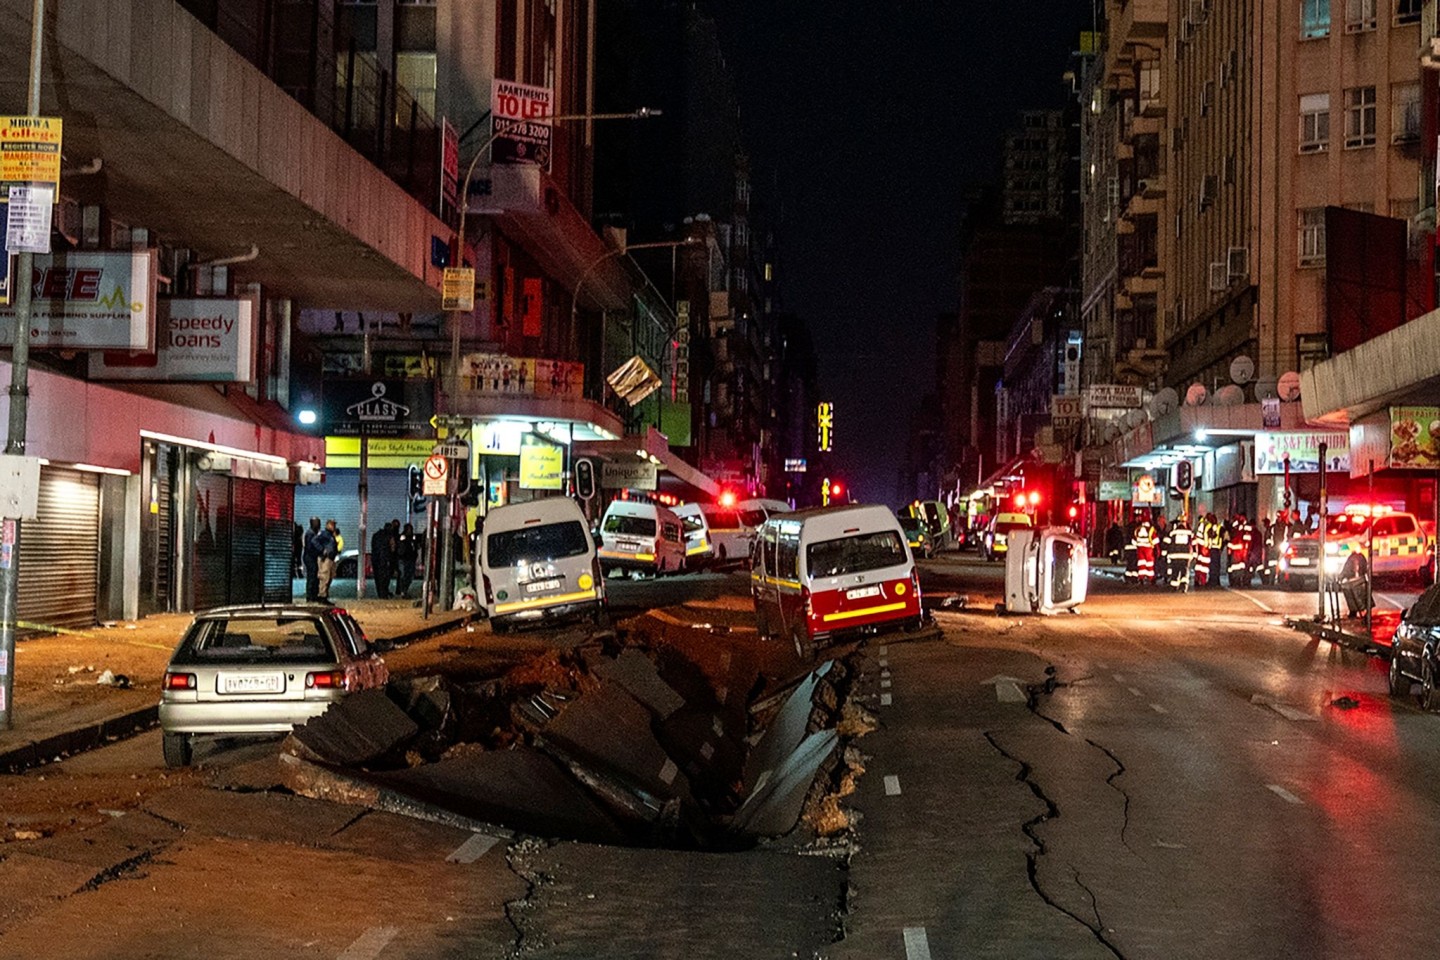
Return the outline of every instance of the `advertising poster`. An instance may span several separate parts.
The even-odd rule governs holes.
[[[1434,469],[1440,466],[1440,407],[1435,406],[1405,407],[1391,407],[1390,412],[1391,448],[1389,462],[1389,467],[1405,469]]]
[[[174,299],[158,301],[157,308],[156,348],[154,353],[136,354],[113,351],[90,353],[89,374],[96,379],[122,380],[230,382],[252,382],[255,376],[255,318],[258,303],[251,299]]]
[[[492,82],[492,162],[498,164],[536,164],[548,171],[550,167],[552,126],[548,118],[552,115],[553,93],[548,88],[497,79]]]
[[[520,488],[531,490],[561,490],[563,485],[564,448],[550,443],[532,434],[523,436],[520,451]]]
[[[1284,459],[1289,458],[1290,473],[1319,473],[1319,443],[1327,444],[1327,471],[1348,472],[1350,468],[1349,431],[1292,431],[1288,432],[1260,432],[1255,435],[1255,475],[1282,475],[1285,471]]]
[[[157,281],[157,254],[155,250],[135,252],[102,252],[80,251],[34,256],[34,295],[29,344],[34,348],[153,352]],[[0,345],[11,345],[14,338],[14,308],[0,306]]]

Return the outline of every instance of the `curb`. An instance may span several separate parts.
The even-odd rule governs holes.
[[[0,774],[14,774],[73,756],[149,730],[158,724],[158,704],[153,704],[70,730],[61,732],[0,752]],[[378,646],[392,647],[397,644],[408,644],[467,625],[475,619],[476,614],[467,613],[459,617],[428,623],[415,630],[372,641]]]
[[[1360,652],[1375,655],[1388,655],[1383,645],[1375,643],[1368,636],[1348,633],[1333,627],[1308,620],[1289,618],[1286,623],[1292,629],[1309,634],[1314,637]]]
[[[158,704],[135,710],[72,730],[61,732],[7,751],[0,754],[0,773],[16,773],[46,764],[124,739],[158,725]]]

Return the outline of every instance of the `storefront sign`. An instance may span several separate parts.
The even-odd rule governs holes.
[[[509,456],[517,456],[521,454],[522,439],[524,435],[531,432],[529,424],[521,421],[495,421],[483,423],[480,428],[480,438],[478,452],[482,455]]]
[[[784,460],[784,472],[791,473],[806,473],[808,468],[806,459],[800,458],[788,458]]]
[[[401,469],[422,463],[431,455],[434,445],[433,439],[414,439],[374,437],[368,439],[368,464],[372,469],[389,468]],[[325,439],[326,469],[355,468],[359,466],[359,453],[361,438],[357,436],[340,437],[328,435]]]
[[[448,340],[447,317],[442,313],[403,313],[384,311],[344,311],[307,308],[299,312],[298,328],[307,334],[352,337],[362,336],[367,332],[378,338],[414,340]],[[470,328],[462,321],[462,336],[471,336]]]
[[[830,452],[833,448],[834,411],[833,404],[829,402],[820,402],[817,408],[817,450],[821,452]]]
[[[254,299],[227,300],[217,299],[176,299],[158,301],[155,353],[135,354],[113,351],[90,353],[89,373],[95,379],[167,381],[248,382],[255,378],[255,317],[258,305]]]
[[[654,464],[636,461],[632,463],[626,462],[617,463],[605,462],[601,464],[601,486],[605,489],[624,489],[653,490],[657,489],[658,471]]]
[[[60,180],[63,131],[63,119],[56,117],[12,117],[0,117],[0,183],[50,184],[57,192]]]
[[[1319,443],[1327,444],[1327,470],[1348,472],[1350,467],[1349,450],[1349,435],[1347,431],[1332,432],[1320,431],[1290,431],[1286,432],[1260,432],[1255,435],[1255,475],[1279,475],[1285,472],[1285,460],[1288,456],[1290,473],[1319,473]]]
[[[1389,467],[1404,469],[1434,469],[1440,466],[1440,407],[1432,406],[1417,407],[1390,407],[1391,448],[1389,462]]]
[[[413,437],[434,436],[430,421],[435,412],[432,381],[376,378],[328,379],[323,384],[326,433],[339,436],[359,436]]]
[[[1083,388],[1086,407],[1090,409],[1105,408],[1133,409],[1141,407],[1142,391],[1138,386],[1111,384],[1094,384]]]
[[[441,119],[441,205],[453,209],[458,207],[460,166],[460,153],[458,132],[446,117]]]
[[[584,364],[567,361],[538,358],[512,357],[507,355],[472,353],[461,358],[461,391],[489,396],[573,397],[581,398],[584,388]]]
[[[157,251],[149,250],[137,252],[71,252],[35,256],[33,277],[34,295],[30,339],[32,348],[153,352],[157,273]],[[14,332],[14,309],[0,307],[0,344],[12,345]]]
[[[1083,398],[1075,395],[1052,395],[1051,402],[1051,416],[1056,426],[1067,425],[1079,420],[1083,415]]]
[[[564,448],[547,442],[534,434],[528,434],[523,438],[520,450],[520,488],[532,490],[561,490],[563,485]]]
[[[1127,501],[1130,497],[1132,488],[1129,480],[1099,480],[1097,497],[1098,501]]]
[[[495,79],[492,84],[492,162],[499,164],[538,164],[548,171],[550,166],[552,129],[550,121],[553,93],[548,88]]]

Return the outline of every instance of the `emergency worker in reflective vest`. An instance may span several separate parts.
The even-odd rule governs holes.
[[[1228,567],[1229,585],[1233,588],[1237,587],[1248,588],[1250,584],[1250,573],[1248,562],[1250,547],[1254,534],[1254,530],[1243,513],[1238,513],[1230,520],[1228,534]]]
[[[1157,533],[1147,514],[1141,514],[1137,522],[1134,535],[1136,551],[1137,579],[1143,585],[1153,585],[1155,581],[1155,570],[1156,548],[1158,541]]]
[[[1181,514],[1175,518],[1165,538],[1166,550],[1169,560],[1169,584],[1174,590],[1188,591],[1189,586],[1191,565],[1194,558],[1194,544],[1195,538],[1185,515]]]

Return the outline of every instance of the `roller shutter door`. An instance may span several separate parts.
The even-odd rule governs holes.
[[[264,525],[264,601],[268,603],[288,603],[292,598],[294,567],[294,552],[293,487],[287,485],[272,484],[265,486]]]
[[[317,516],[323,521],[336,518],[346,550],[357,550],[359,521],[358,469],[327,470],[325,484],[295,488],[294,515],[303,526],[308,526],[309,518]],[[407,470],[385,468],[369,470],[368,534],[372,535],[381,526],[392,519],[398,519],[402,525],[407,521],[406,509],[408,482]]]
[[[48,466],[42,467],[38,519],[22,523],[17,618],[24,624],[76,628],[90,627],[96,623],[98,580],[100,505],[99,476],[92,473]]]

